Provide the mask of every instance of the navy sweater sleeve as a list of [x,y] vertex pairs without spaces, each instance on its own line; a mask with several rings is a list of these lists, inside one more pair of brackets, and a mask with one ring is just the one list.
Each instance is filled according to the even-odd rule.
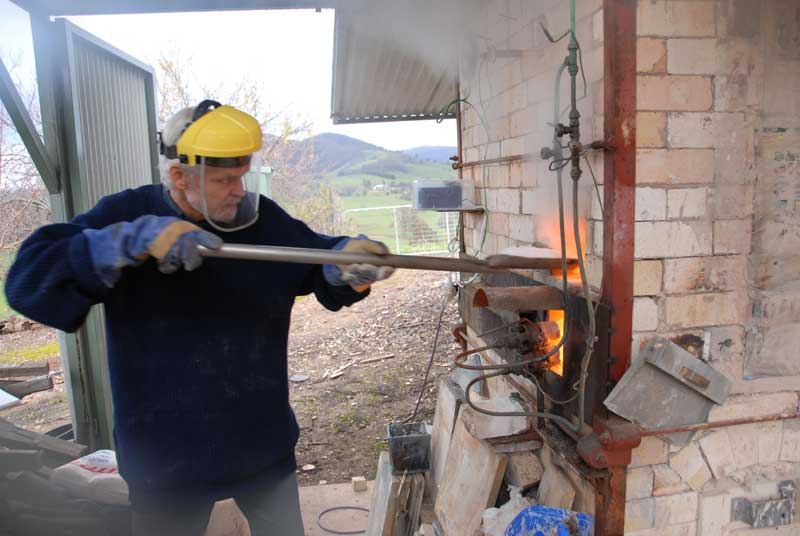
[[9,305],[21,314],[38,322],[69,332],[74,332],[79,328],[92,306],[103,301],[111,289],[105,286],[94,271],[86,239],[82,232],[86,228],[101,228],[127,219],[129,202],[125,200],[132,194],[130,190],[102,199],[92,210],[77,217],[70,223],[47,225],[37,230],[23,242],[6,278],[5,291]]
[[[332,311],[338,311],[341,307],[351,305],[367,297],[370,293],[370,288],[361,293],[354,290],[348,285],[339,286],[330,284],[324,279],[322,265],[313,265],[308,272],[297,294],[306,295],[313,292],[318,301],[326,308]],[[332,237],[320,234],[312,230],[303,222],[292,217],[271,200],[261,199],[270,204],[276,215],[281,227],[286,231],[288,246],[321,249],[331,249],[337,243],[346,237]]]

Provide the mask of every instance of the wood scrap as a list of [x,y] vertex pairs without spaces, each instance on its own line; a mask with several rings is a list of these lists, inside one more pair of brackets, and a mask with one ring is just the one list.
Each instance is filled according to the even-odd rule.
[[521,489],[523,493],[541,481],[544,472],[544,468],[537,455],[531,452],[516,452],[510,454],[505,474],[505,479],[508,485]]
[[432,468],[429,477],[431,481],[426,493],[432,503],[435,499],[438,489],[444,478],[445,464],[453,430],[459,412],[464,400],[464,393],[460,386],[448,378],[443,378],[439,385],[437,402],[431,434]]
[[53,386],[53,381],[51,375],[47,374],[42,376],[22,381],[4,380],[0,380],[0,386],[4,391],[13,396],[20,398],[36,392],[50,390]]
[[457,420],[447,457],[444,481],[439,488],[434,508],[435,516],[444,536],[457,536],[473,534],[480,530],[482,513],[486,508],[494,506],[507,463],[507,455],[496,453],[488,442],[473,437],[467,430],[462,421],[463,410]]
[[367,364],[382,361],[387,359],[391,359],[395,357],[395,354],[388,354],[386,355],[363,359],[357,362],[360,364]]
[[42,453],[40,450],[29,450],[0,448],[0,474],[4,474],[9,472],[16,471],[35,470],[43,466]]
[[14,449],[35,450],[43,450],[45,454],[59,465],[80,457],[87,452],[88,447],[86,446],[22,429],[1,418],[0,421],[0,446]]
[[542,446],[542,442],[537,440],[532,440],[530,441],[525,441],[517,443],[505,443],[493,444],[494,452],[503,453],[509,453],[528,452],[540,449]]
[[[526,416],[497,417],[485,414],[475,410],[471,407],[465,407],[462,412],[462,419],[467,430],[475,437],[479,439],[487,439],[521,434],[531,429],[530,419]],[[523,412],[527,410],[521,402],[511,397],[496,397],[481,401],[476,401],[474,405],[491,412],[501,413],[512,412]]]
[[371,499],[366,534],[373,536],[412,536],[419,525],[420,512],[424,493],[424,477],[421,473],[397,475],[392,475],[388,452],[382,451],[379,458],[377,471]]
[[576,493],[575,489],[570,480],[562,470],[552,464],[548,464],[546,467],[540,483],[537,498],[538,503],[545,506],[570,510],[572,508]]
[[18,364],[8,364],[0,365],[0,378],[22,378],[41,375],[49,374],[50,370],[49,362],[45,361],[31,361]]

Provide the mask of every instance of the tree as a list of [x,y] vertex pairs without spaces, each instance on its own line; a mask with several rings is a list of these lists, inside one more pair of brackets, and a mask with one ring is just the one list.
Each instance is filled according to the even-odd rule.
[[[33,230],[51,221],[51,213],[48,193],[40,177],[5,108],[0,104],[0,251],[14,250]],[[19,70],[20,58],[19,53],[1,54],[36,129],[41,132],[41,124],[36,90],[25,84],[15,76]]]

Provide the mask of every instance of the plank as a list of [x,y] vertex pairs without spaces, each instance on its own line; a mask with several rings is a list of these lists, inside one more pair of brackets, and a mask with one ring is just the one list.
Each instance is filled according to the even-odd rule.
[[21,449],[37,449],[42,450],[51,455],[58,461],[66,462],[78,458],[87,452],[88,447],[72,442],[25,430],[16,426],[5,420],[0,418],[0,446]]
[[468,432],[459,415],[452,438],[445,466],[445,478],[439,489],[434,508],[435,516],[443,536],[471,536],[480,530],[483,510],[494,506],[507,463],[507,455],[496,453],[488,442],[475,438]]
[[548,464],[541,481],[538,492],[537,501],[540,505],[569,510],[572,508],[576,492],[570,480],[562,470],[552,464]]
[[13,396],[20,398],[36,392],[50,390],[53,386],[52,378],[48,375],[45,375],[28,380],[20,381],[14,381],[0,380],[0,386],[4,391]]
[[26,377],[49,374],[50,370],[49,362],[45,361],[30,361],[25,363],[15,364],[8,364],[0,365],[0,378],[15,378]]
[[[475,437],[481,439],[492,439],[523,434],[531,429],[530,419],[526,416],[496,417],[479,412],[470,407],[465,407],[461,413],[461,417],[467,430]],[[481,400],[472,402],[478,407],[491,412],[502,413],[523,412],[528,410],[518,401],[510,397],[497,396],[486,400]]]
[[422,503],[425,487],[424,475],[420,473],[399,475],[392,475],[388,452],[384,451],[379,456],[378,467],[371,500],[366,532],[367,536],[412,536],[419,525]]
[[462,389],[449,378],[443,378],[439,384],[437,404],[434,416],[431,434],[432,464],[432,470],[429,476],[430,484],[426,490],[431,503],[435,501],[437,491],[443,480],[446,460],[453,429],[461,406],[464,401],[464,394]]

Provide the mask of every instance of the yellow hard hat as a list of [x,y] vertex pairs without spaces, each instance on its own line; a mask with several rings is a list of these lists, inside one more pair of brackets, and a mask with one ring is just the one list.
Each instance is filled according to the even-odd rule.
[[218,167],[239,167],[249,163],[251,155],[262,147],[262,130],[257,120],[252,116],[231,106],[227,106],[211,100],[205,100],[196,107],[192,122],[184,130],[175,147],[174,154],[182,163],[193,166],[199,163],[198,157],[203,157],[203,161],[206,165]]

